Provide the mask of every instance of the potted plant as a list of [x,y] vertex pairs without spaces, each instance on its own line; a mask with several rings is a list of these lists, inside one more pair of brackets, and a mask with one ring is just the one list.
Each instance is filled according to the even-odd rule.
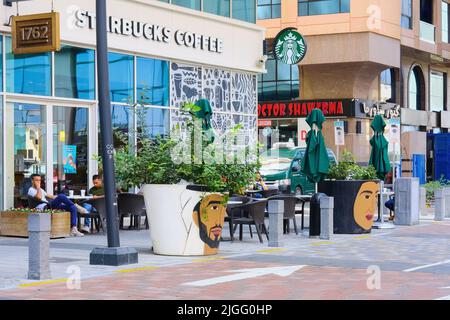
[[0,213],[0,236],[24,237],[28,237],[28,216],[31,214],[51,214],[51,232],[50,237],[51,239],[68,237],[70,236],[70,213],[58,210],[46,210],[40,211],[35,209],[21,208],[14,208]]
[[376,213],[379,189],[379,182],[375,168],[373,166],[363,167],[355,163],[353,156],[349,152],[345,152],[342,161],[330,167],[330,170],[327,179],[319,183],[318,190],[334,198],[334,233],[339,234],[351,234],[370,233],[374,222],[374,217]]
[[[218,252],[224,221],[227,200],[229,195],[242,192],[253,180],[257,167],[256,163],[248,161],[237,163],[230,161],[230,153],[223,152],[223,145],[218,142],[217,136],[213,144],[213,137],[202,119],[197,118],[198,106],[191,104],[184,104],[182,111],[192,116],[192,120],[187,121],[185,132],[178,126],[174,129],[169,137],[150,138],[138,135],[137,153],[133,154],[125,147],[116,151],[116,179],[120,188],[140,187],[145,199],[146,207],[150,228],[150,233],[154,253],[166,255],[212,255]],[[240,125],[231,130],[231,139],[235,138],[240,129]],[[195,136],[200,132],[200,141]],[[231,156],[233,161],[236,156]]]

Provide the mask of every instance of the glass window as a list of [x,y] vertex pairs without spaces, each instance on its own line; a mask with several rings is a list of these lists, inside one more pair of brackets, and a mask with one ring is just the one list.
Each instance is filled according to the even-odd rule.
[[430,111],[443,111],[444,109],[444,94],[445,90],[444,85],[444,75],[446,76],[447,75],[440,72],[431,71],[430,84]]
[[412,109],[417,110],[418,94],[418,85],[416,77],[414,70],[412,70],[410,74],[409,83],[409,108]]
[[393,69],[387,69],[380,73],[380,100],[383,101],[390,102],[394,102],[395,98],[395,74]]
[[232,5],[232,18],[252,23],[256,23],[256,0],[233,0]]
[[134,57],[132,56],[115,53],[109,53],[109,64],[110,82],[111,98],[112,102],[129,102],[130,100],[134,100]]
[[51,95],[51,53],[31,54],[14,55],[12,52],[12,44],[11,37],[6,37],[6,76],[7,80],[6,84],[8,92],[26,94],[49,96]]
[[206,12],[226,17],[230,17],[230,0],[206,0],[208,1],[203,1],[203,11]]
[[142,109],[142,114],[138,118],[138,133],[140,133],[145,137],[150,138],[154,138],[160,136],[169,136],[169,117],[170,113],[168,109],[154,108],[150,108],[146,107]]
[[[0,143],[0,190],[6,190],[4,189],[3,170],[4,170],[3,163],[3,121],[3,100],[1,96],[0,97],[0,141],[2,141],[2,143]],[[0,192],[0,210],[3,210],[4,208],[3,202],[4,192]]]
[[201,0],[172,0],[171,3],[177,5],[185,7],[196,10],[200,10],[201,6],[200,7]]
[[[118,105],[112,105],[112,122],[114,137],[113,135],[114,143],[114,147],[117,148],[121,147],[127,144],[132,145],[133,141],[132,134],[134,134],[133,121],[132,113],[128,106]],[[102,145],[99,143],[100,147]]]
[[45,106],[19,103],[8,103],[6,111],[6,131],[11,132],[11,136],[8,137],[5,150],[12,150],[6,153],[6,170],[7,174],[6,181],[6,207],[23,207],[28,206],[27,199],[27,194],[31,184],[31,174],[40,174],[42,177],[42,188],[51,193],[52,189],[51,186],[46,186],[46,127]]
[[402,0],[402,7],[401,24],[402,28],[408,29],[412,29],[412,0]]
[[53,109],[53,188],[54,194],[60,193],[67,189],[79,191],[88,189],[88,166],[89,162],[88,145],[88,108],[75,108],[56,106]]
[[138,101],[142,103],[160,106],[169,106],[169,62],[161,60],[137,57],[137,89]]
[[450,42],[449,35],[449,17],[448,12],[449,4],[443,1],[442,2],[442,41],[446,43],[448,43]]
[[258,97],[259,101],[289,100],[297,98],[299,95],[299,70],[297,65],[288,65],[276,60],[271,56],[266,63],[267,73],[261,75],[258,80],[261,83],[257,84],[259,88],[258,93]]
[[298,15],[301,16],[318,15],[329,14],[342,13],[346,13],[350,12],[350,0],[298,0]]
[[258,19],[269,19],[280,18],[281,16],[281,0],[258,0]]
[[60,51],[55,53],[55,92],[56,96],[61,97],[94,100],[95,98],[95,54],[94,50],[79,48],[68,46],[63,46]]

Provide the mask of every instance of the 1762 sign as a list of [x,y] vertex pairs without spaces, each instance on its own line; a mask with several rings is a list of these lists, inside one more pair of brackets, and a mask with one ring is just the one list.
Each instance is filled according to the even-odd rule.
[[24,54],[48,52],[60,50],[60,22],[59,13],[55,12],[49,13],[18,16],[14,16],[12,20],[12,38],[13,54]]

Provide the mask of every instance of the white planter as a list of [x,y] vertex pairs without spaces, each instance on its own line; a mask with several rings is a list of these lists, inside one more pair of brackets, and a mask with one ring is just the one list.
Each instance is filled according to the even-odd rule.
[[142,189],[145,199],[146,209],[150,227],[149,229],[154,253],[164,255],[210,255],[217,254],[220,241],[221,233],[224,224],[225,208],[222,195],[216,194],[211,194],[187,189],[187,185],[144,185]]

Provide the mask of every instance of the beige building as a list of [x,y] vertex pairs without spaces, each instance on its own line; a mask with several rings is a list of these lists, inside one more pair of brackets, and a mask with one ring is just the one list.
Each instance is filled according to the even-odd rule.
[[[258,24],[267,28],[266,39],[269,56],[274,38],[280,30],[291,27],[296,28],[307,40],[307,53],[304,59],[290,71],[291,91],[285,90],[287,83],[281,63],[268,59],[268,73],[260,77],[259,90],[260,111],[266,106],[280,101],[301,103],[312,100],[323,104],[327,101],[344,100],[344,108],[351,108],[338,117],[345,122],[345,147],[339,148],[351,151],[359,162],[368,162],[370,153],[369,141],[372,134],[370,123],[375,111],[385,114],[387,118],[398,116],[401,120],[401,148],[396,148],[403,158],[402,167],[405,176],[410,174],[413,153],[431,157],[433,148],[430,137],[427,145],[427,132],[448,132],[450,115],[448,108],[448,72],[450,64],[449,11],[448,1],[436,0],[273,0],[259,1],[258,12]],[[263,116],[260,112],[260,127],[270,125],[280,131],[280,139],[290,139],[301,145],[301,136],[302,119],[277,119]],[[335,150],[333,121],[327,121],[324,130],[327,145]],[[433,175],[433,161],[427,161],[429,178]],[[269,72],[276,72],[273,77]]]

